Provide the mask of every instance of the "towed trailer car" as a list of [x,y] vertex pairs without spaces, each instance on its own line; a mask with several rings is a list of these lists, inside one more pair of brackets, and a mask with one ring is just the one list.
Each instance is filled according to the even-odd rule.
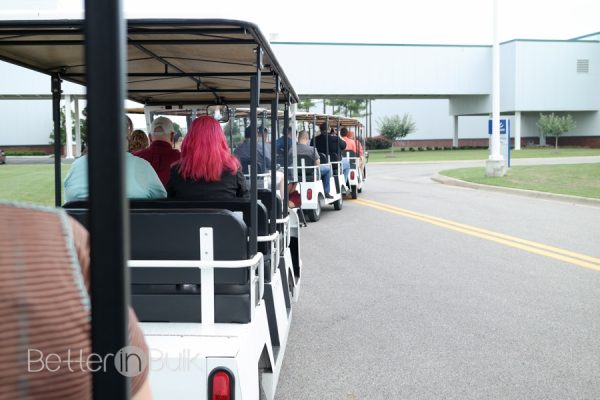
[[[343,202],[344,195],[351,192],[349,185],[343,173],[343,161],[331,161],[327,155],[327,163],[321,160],[321,164],[328,164],[331,168],[330,185],[330,192],[331,198],[326,198],[323,184],[320,173],[320,167],[305,157],[298,157],[298,177],[302,202],[302,208],[310,221],[314,222],[319,221],[323,206],[332,204],[335,210],[341,210]],[[328,131],[330,126],[335,126],[339,131],[340,127],[354,127],[360,124],[356,119],[346,117],[305,112],[298,112],[296,115],[296,121],[303,126],[308,125],[308,131],[313,139],[316,137],[316,127],[326,123]],[[343,150],[339,153],[346,155]]]
[[[124,118],[123,95],[126,87],[128,98],[151,106],[178,106],[188,104],[250,104],[250,125],[257,128],[257,106],[266,102],[276,111],[282,98],[285,130],[289,124],[289,107],[298,99],[262,34],[254,24],[227,20],[130,20],[124,30],[114,3],[87,2],[87,21],[0,21],[0,59],[50,75],[52,85],[55,132],[60,130],[60,103],[61,81],[66,80],[88,86],[90,204],[70,204],[69,213],[90,227],[92,275],[92,351],[100,355],[113,354],[126,345],[126,314],[129,290],[154,360],[149,378],[156,399],[259,399],[273,399],[281,367],[291,320],[293,296],[297,296],[300,279],[299,258],[294,269],[293,253],[281,254],[280,240],[292,244],[291,234],[281,240],[283,226],[294,217],[285,207],[278,207],[274,190],[259,193],[256,184],[256,139],[251,140],[253,150],[250,201],[216,203],[157,201],[124,201]],[[128,398],[127,378],[110,365],[107,372],[93,373],[94,398]],[[55,203],[61,205],[60,145],[55,144]],[[131,287],[125,261],[130,253]],[[126,70],[124,64],[120,48],[126,48]]]

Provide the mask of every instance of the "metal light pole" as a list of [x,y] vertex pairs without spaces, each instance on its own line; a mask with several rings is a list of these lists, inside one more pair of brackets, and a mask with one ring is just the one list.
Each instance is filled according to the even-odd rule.
[[492,67],[492,134],[490,146],[490,154],[486,164],[486,176],[493,176],[497,177],[504,176],[506,172],[504,160],[501,153],[500,144],[500,50],[498,38],[498,0],[493,0],[493,34]]

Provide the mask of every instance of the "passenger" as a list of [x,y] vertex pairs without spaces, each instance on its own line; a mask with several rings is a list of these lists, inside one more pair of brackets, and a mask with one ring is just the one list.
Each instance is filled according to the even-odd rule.
[[355,153],[362,158],[363,154],[363,149],[362,145],[359,141],[355,139],[354,131],[349,131],[345,128],[342,128],[341,131],[342,140],[346,141],[346,151],[351,151]]
[[[304,130],[298,133],[297,154],[299,156],[307,156],[311,158],[316,166],[319,166],[325,194],[325,198],[334,198],[330,194],[330,182],[331,168],[329,164],[325,164],[321,165],[319,156],[317,150],[313,147],[308,144],[309,140],[309,136],[307,131]],[[293,157],[291,149],[287,157]]]
[[[263,154],[263,146],[262,146],[264,138],[263,133],[266,130],[261,127],[258,129],[257,146],[257,173],[260,174],[264,173],[270,169],[271,161],[270,146],[265,144]],[[245,139],[235,150],[233,154],[239,159],[244,173],[249,173],[249,166],[251,162],[251,140],[252,134],[250,126],[245,129]]]
[[[0,370],[0,399],[79,400],[92,400],[92,376],[90,372],[98,367],[89,363],[91,356],[90,283],[89,237],[87,231],[78,223],[68,218],[63,210],[4,203],[0,205],[0,271],[0,279],[2,340],[0,340],[0,359],[2,363]],[[134,400],[152,399],[147,367],[131,379],[131,388]],[[148,360],[148,349],[134,313],[129,309],[129,345],[139,348]]]
[[315,146],[319,153],[327,154],[327,142],[329,149],[329,157],[332,162],[342,161],[342,167],[344,176],[347,182],[350,164],[347,159],[344,161],[341,156],[341,151],[346,148],[346,143],[338,137],[333,128],[330,134],[326,134],[327,130],[327,124],[323,122],[320,126],[320,134],[311,140],[311,145]]
[[362,145],[360,141],[356,140],[353,131],[349,131],[345,128],[341,128],[341,133],[342,139],[346,142],[347,146],[345,150],[354,152],[358,156],[360,168],[364,170],[363,155],[364,151]]
[[[265,136],[269,131],[261,126],[258,130],[257,143],[257,174],[263,174],[269,172],[271,168],[271,161],[270,144],[264,143]],[[242,166],[244,173],[250,173],[249,167],[251,162],[251,139],[252,135],[250,127],[245,128],[245,140],[235,150],[233,154],[238,158]],[[276,171],[276,185],[280,195],[283,196],[284,182],[284,174],[280,171]]]
[[149,142],[148,137],[143,130],[136,129],[130,134],[128,141],[128,152],[131,153],[145,149],[149,146]]
[[149,134],[151,143],[149,148],[134,153],[134,155],[148,161],[152,166],[159,177],[162,184],[166,186],[169,179],[171,166],[180,159],[180,152],[173,148],[173,139],[175,134],[172,121],[168,118],[162,116],[157,118],[152,122],[151,129]]
[[183,140],[183,136],[180,132],[176,132],[178,133],[175,133],[173,141],[174,141],[174,149],[178,151],[181,151],[181,147]]
[[224,133],[218,121],[210,116],[201,116],[193,121],[189,131],[183,141],[180,160],[171,167],[170,177],[167,187],[168,197],[187,200],[219,200],[233,198],[250,198],[246,185],[245,179],[238,159],[230,153]]
[[[167,193],[157,174],[148,162],[130,153],[126,153],[125,162],[125,172],[126,194],[129,199],[150,199],[165,198]],[[65,197],[65,201],[85,200],[89,197],[88,178],[88,156],[84,155],[73,162],[64,181]],[[128,126],[132,121],[127,117]],[[113,160],[106,160],[107,163]]]
[[127,115],[125,116],[126,120],[127,137],[128,139],[131,135],[134,129],[133,124],[130,118]]
[[[282,136],[282,137],[278,138],[276,142],[276,146],[277,152],[278,157],[283,156],[283,155],[285,151],[285,141],[286,137]],[[290,148],[291,150],[292,144],[292,140],[293,130],[291,126],[289,126],[287,132],[288,151]]]

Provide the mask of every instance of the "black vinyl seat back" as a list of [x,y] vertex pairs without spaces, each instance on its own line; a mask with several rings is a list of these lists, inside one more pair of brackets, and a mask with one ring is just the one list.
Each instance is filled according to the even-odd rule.
[[[307,182],[313,182],[320,179],[319,168],[313,168],[315,164],[314,160],[310,157],[306,155],[297,155],[297,164],[299,169],[302,167],[302,161],[304,161],[304,165],[309,168],[304,169]],[[300,180],[302,176],[302,170],[298,170],[298,176]]]
[[339,175],[341,170],[340,167],[340,163],[334,162],[333,163],[333,159],[331,165],[332,172],[332,176],[337,176]]
[[281,199],[277,194],[275,203],[277,204],[273,205],[271,195],[271,189],[258,189],[258,198],[265,206],[267,210],[269,217],[271,208],[274,206],[276,207],[276,218],[280,220],[283,216],[283,211]]
[[[235,213],[241,213],[244,221],[249,228],[250,220],[251,204],[249,199],[242,199],[238,198],[225,201],[214,201],[184,200],[168,199],[146,200],[129,200],[130,210],[141,209],[158,209],[162,210],[175,209],[222,209],[229,210]],[[260,236],[266,236],[272,233],[269,229],[267,209],[260,201],[257,205],[257,234]],[[270,277],[271,249],[269,242],[258,242],[258,249],[264,256],[266,277]],[[90,204],[86,201],[73,201],[62,205],[66,209],[87,209]]]
[[[248,230],[241,217],[228,210],[202,209],[132,209],[130,212],[131,260],[200,260],[200,227],[213,227],[213,254],[215,260],[240,260],[249,259]],[[141,322],[201,322],[200,270],[195,268],[171,267],[131,267],[132,304]],[[251,275],[249,267],[230,269],[216,268],[214,273],[215,311],[215,322],[230,323],[246,323],[250,321],[251,313]],[[88,210],[71,208],[66,211],[86,227],[88,223]]]
[[[249,199],[236,198],[223,201],[186,200],[168,199],[144,200],[139,200],[133,199],[129,201],[129,206],[130,210],[137,209],[222,209],[229,210],[233,212],[241,212],[244,221],[249,228],[250,226],[250,218],[251,204]],[[258,204],[257,215],[257,229],[258,235],[268,235],[268,216],[266,207],[262,204]],[[62,207],[68,210],[71,209],[86,209],[90,207],[88,201],[82,200],[67,202]]]
[[344,150],[344,157],[348,157],[349,159],[349,163],[350,169],[357,169],[357,158],[359,157],[358,154],[353,151],[349,150]]

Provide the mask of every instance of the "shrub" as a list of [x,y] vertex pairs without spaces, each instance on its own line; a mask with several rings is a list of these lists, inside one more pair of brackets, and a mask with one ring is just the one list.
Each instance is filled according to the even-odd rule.
[[367,149],[373,150],[376,149],[387,149],[391,147],[393,142],[389,139],[385,137],[381,136],[374,136],[376,137],[371,137],[366,139],[366,145]]

